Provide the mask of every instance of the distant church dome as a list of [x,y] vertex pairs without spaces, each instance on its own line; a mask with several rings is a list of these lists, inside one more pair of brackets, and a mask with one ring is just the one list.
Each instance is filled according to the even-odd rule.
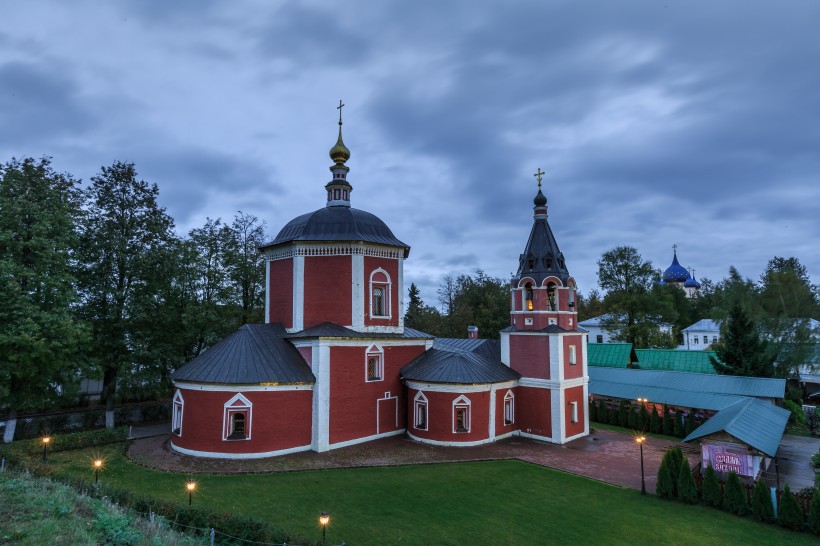
[[690,276],[688,270],[679,264],[675,250],[672,264],[665,270],[662,277],[662,281],[665,283],[684,283]]
[[701,287],[700,283],[694,278],[690,276],[691,277],[688,277],[684,283],[684,287],[689,288],[691,288],[700,289]]

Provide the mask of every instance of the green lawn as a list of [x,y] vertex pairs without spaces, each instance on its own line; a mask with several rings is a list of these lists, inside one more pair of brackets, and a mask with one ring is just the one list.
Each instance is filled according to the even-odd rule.
[[[699,506],[692,507],[660,499],[519,461],[486,462],[228,476],[199,476],[193,504],[255,517],[308,537],[319,537],[318,514],[324,510],[332,515],[327,537],[334,543],[363,544],[633,544],[816,544],[816,537],[787,531]],[[98,453],[107,458],[101,480],[142,493],[186,503],[185,475],[160,472],[133,465],[122,454],[122,443],[100,449],[53,453],[48,463],[58,474],[83,475],[92,480],[91,459]]]

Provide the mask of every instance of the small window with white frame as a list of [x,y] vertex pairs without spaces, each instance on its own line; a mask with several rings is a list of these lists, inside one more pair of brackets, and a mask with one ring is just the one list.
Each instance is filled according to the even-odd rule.
[[467,397],[462,395],[457,398],[453,403],[453,433],[466,433],[470,432],[470,423],[471,417],[470,413],[471,403]]
[[577,363],[577,346],[573,345],[569,345],[569,364],[572,365],[576,365]]
[[596,337],[596,343],[603,343],[603,335],[599,334],[597,334]]
[[419,391],[414,398],[414,428],[421,430],[428,430],[428,403],[427,399],[421,391]]
[[578,403],[576,402],[572,402],[570,403],[571,409],[571,422],[574,423],[578,423],[579,419],[578,408]]
[[184,405],[184,400],[180,390],[177,390],[173,398],[172,425],[172,432],[178,436],[182,436],[182,428]]
[[377,381],[382,381],[384,378],[384,353],[382,348],[377,344],[373,344],[367,349],[365,362],[366,366],[366,381],[370,382]]
[[244,396],[240,392],[225,403],[223,417],[223,441],[247,440],[251,440],[252,410],[252,403]]
[[514,423],[514,394],[510,389],[506,394],[504,398],[504,425],[510,425]]
[[391,288],[392,286],[389,274],[384,269],[378,268],[371,273],[370,278],[370,316],[373,318],[391,318]]

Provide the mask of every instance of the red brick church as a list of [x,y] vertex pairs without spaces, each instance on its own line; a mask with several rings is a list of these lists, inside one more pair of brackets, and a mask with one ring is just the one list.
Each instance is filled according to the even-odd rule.
[[403,325],[403,265],[411,250],[377,216],[351,207],[352,187],[348,179],[350,152],[343,143],[340,116],[338,141],[330,151],[332,180],[326,184],[327,205],[289,221],[272,241],[260,249],[266,260],[266,297],[265,324],[246,324],[174,373],[172,447],[183,454],[220,458],[259,458],[310,450],[321,452],[402,433],[422,443],[453,446],[478,445],[517,435],[560,444],[588,434],[586,333],[578,329],[575,305],[575,285],[547,221],[547,199],[539,188],[534,201],[534,223],[510,288],[510,326],[500,332],[500,340],[480,339],[473,333],[466,339],[439,339]]

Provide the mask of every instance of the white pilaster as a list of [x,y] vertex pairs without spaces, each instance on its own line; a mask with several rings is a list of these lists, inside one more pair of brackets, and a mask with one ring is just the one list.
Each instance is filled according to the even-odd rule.
[[405,316],[404,300],[403,267],[404,259],[400,258],[398,261],[398,271],[397,298],[399,304],[398,327],[403,330],[404,326],[404,314]]
[[293,323],[292,327],[294,331],[301,331],[304,327],[304,256],[293,256]]
[[561,345],[563,341],[560,335],[548,335],[549,349],[549,370],[550,372],[549,379],[559,381],[563,380],[563,353]]
[[313,394],[313,403],[312,450],[319,452],[327,451],[329,447],[330,381],[330,347],[320,340],[313,348],[312,361],[312,370],[316,378]]
[[510,367],[510,335],[507,331],[500,334],[501,354],[501,362],[509,367]]
[[563,406],[564,400],[563,391],[560,387],[555,389],[550,389],[551,415],[552,442],[556,443],[560,443],[564,435],[563,424]]
[[266,324],[270,324],[270,315],[271,311],[270,306],[270,274],[271,262],[267,257],[267,253],[265,253],[265,262],[266,266],[265,281],[265,287],[264,292],[265,296],[265,311],[264,320]]
[[351,328],[358,331],[362,331],[364,327],[364,311],[365,307],[364,300],[365,289],[366,283],[364,277],[364,255],[361,254],[357,255],[351,255],[352,279],[352,288],[351,292],[352,296],[351,320],[352,320]]
[[494,384],[490,391],[489,408],[489,420],[488,418],[489,425],[488,438],[491,440],[495,438],[496,432],[496,396],[497,388]]

